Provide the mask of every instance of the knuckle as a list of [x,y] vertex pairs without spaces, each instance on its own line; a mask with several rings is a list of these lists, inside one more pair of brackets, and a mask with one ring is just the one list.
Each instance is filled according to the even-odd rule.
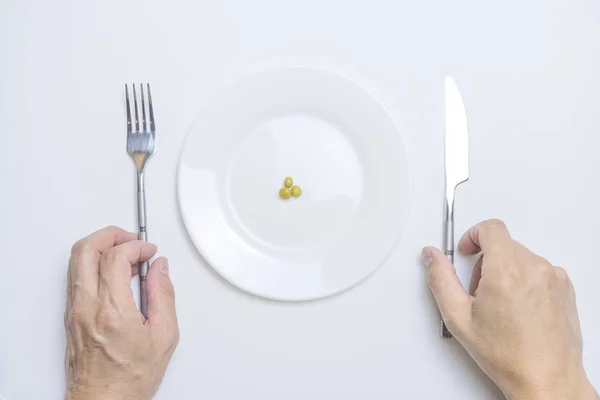
[[556,281],[558,276],[554,267],[552,267],[549,263],[541,262],[540,263],[537,267],[540,272],[541,275],[543,280],[548,283],[552,283],[552,282]]
[[81,261],[85,256],[98,253],[98,250],[94,248],[93,244],[86,238],[81,239],[74,244],[71,251],[72,260],[77,261]]
[[554,267],[547,259],[538,256],[537,259],[537,264],[541,267],[545,269],[549,269],[553,270],[554,268]]
[[119,255],[119,251],[114,248],[112,248],[105,251],[103,252],[100,259],[101,261],[101,265],[111,264],[118,260]]
[[85,252],[88,247],[88,242],[86,238],[83,238],[74,243],[71,250],[71,255],[74,256],[82,253]]
[[541,257],[537,257],[537,259],[535,262],[535,267],[543,271],[544,274],[556,273],[554,271],[555,269],[553,265],[547,260]]
[[489,219],[482,224],[482,228],[488,230],[507,229],[507,226],[505,222],[499,219]]
[[562,279],[567,280],[569,279],[568,273],[567,272],[564,268],[560,267],[555,267],[555,271],[557,276]]
[[121,233],[125,231],[121,228],[117,226],[113,225],[109,225],[101,229],[99,232],[107,233],[111,235],[116,235]]
[[99,232],[102,232],[107,233],[112,236],[118,236],[128,233],[125,230],[115,225],[109,225],[104,228]]
[[504,286],[512,287],[515,283],[523,281],[523,280],[527,271],[522,269],[514,266],[506,267],[502,274],[503,278],[501,282]]

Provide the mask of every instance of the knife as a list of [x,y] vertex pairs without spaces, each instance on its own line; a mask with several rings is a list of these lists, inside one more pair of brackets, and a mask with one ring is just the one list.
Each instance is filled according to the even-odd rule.
[[[444,252],[451,262],[454,263],[454,207],[455,193],[457,186],[469,179],[468,127],[466,113],[462,97],[453,77],[446,77],[445,82],[445,189],[444,236]],[[453,338],[442,319],[441,324],[441,338]]]

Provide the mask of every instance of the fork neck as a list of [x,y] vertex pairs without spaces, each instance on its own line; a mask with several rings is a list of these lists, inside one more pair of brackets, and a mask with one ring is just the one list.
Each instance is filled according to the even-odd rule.
[[137,185],[138,191],[144,191],[145,189],[145,181],[144,177],[145,177],[143,169],[137,171]]

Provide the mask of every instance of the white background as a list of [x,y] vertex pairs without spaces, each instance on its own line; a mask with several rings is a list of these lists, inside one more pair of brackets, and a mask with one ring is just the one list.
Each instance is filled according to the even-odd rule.
[[[443,175],[442,76],[452,73],[461,89],[467,108],[471,137],[471,180],[458,191],[456,218],[458,232],[487,217],[505,218],[517,239],[569,272],[576,288],[585,344],[585,362],[590,379],[600,387],[600,260],[598,254],[600,206],[600,3],[596,0],[415,1],[271,0],[133,1],[3,0],[0,5],[0,255],[0,390],[13,399],[59,399],[64,393],[64,332],[62,324],[66,264],[73,241],[108,223],[135,230],[134,168],[125,151],[124,82],[152,82],[159,139],[159,149],[147,172],[149,236],[170,260],[177,296],[182,339],[156,399],[379,399],[499,399],[503,397],[454,341],[438,340],[437,316],[418,257],[422,244],[441,244]],[[412,162],[413,202],[403,235],[389,260],[366,282],[346,293],[321,301],[293,304],[266,301],[241,292],[222,280],[203,262],[185,232],[176,202],[176,169],[184,138],[198,112],[222,86],[247,70],[266,65],[292,65],[321,67],[338,71],[366,86],[389,108],[402,129]],[[462,277],[470,276],[470,261],[460,258],[457,264]]]

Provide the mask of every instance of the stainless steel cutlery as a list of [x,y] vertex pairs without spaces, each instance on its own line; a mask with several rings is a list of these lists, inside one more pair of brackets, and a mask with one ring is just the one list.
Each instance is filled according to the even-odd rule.
[[[144,91],[144,86],[140,83],[141,111],[141,127],[139,118],[138,97],[135,85],[132,85],[133,89],[134,126],[132,122],[129,92],[127,85],[125,85],[126,99],[127,127],[127,152],[132,158],[136,167],[137,177],[137,203],[138,225],[138,236],[140,240],[147,241],[146,210],[145,187],[144,177],[145,167],[148,161],[156,151],[155,128],[154,114],[151,93],[149,84],[146,85],[147,91],[147,95]],[[139,268],[140,286],[140,311],[147,317],[146,277],[149,265],[147,261],[140,264]],[[148,109],[148,120],[146,117],[146,106]]]
[[[447,77],[445,81],[445,201],[444,224],[444,252],[451,262],[454,262],[454,214],[455,192],[457,186],[469,179],[469,152],[468,129],[466,113],[462,97],[458,88],[453,78]],[[441,320],[441,335],[444,339],[453,337]]]

